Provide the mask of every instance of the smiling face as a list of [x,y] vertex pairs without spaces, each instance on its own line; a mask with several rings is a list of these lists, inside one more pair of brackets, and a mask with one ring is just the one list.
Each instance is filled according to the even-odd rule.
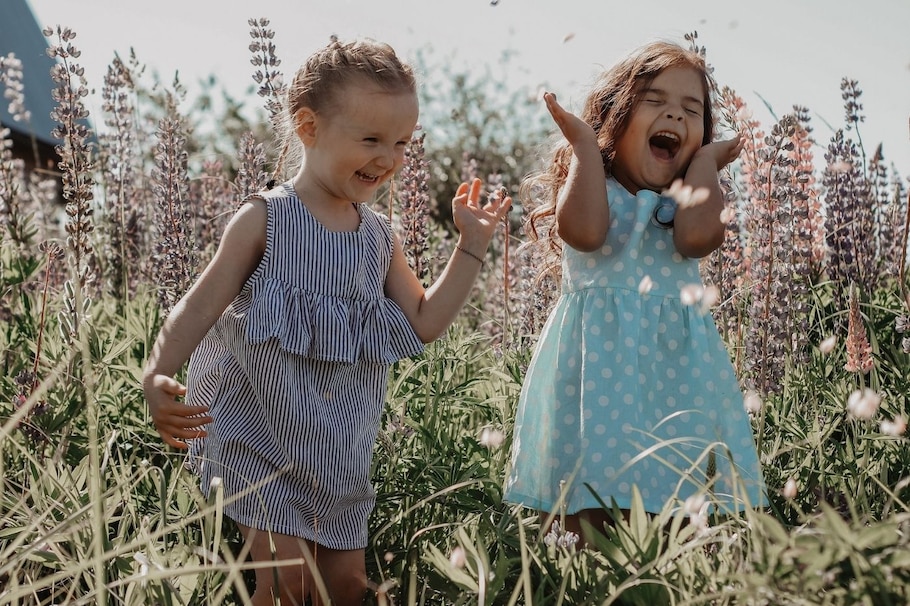
[[671,67],[662,71],[638,94],[626,127],[614,143],[615,154],[611,167],[612,176],[632,194],[644,189],[660,192],[669,187],[673,180],[682,177],[696,151],[702,146],[705,133],[705,84],[700,72],[688,67]]
[[305,147],[305,157],[301,187],[311,199],[318,198],[328,202],[360,202],[369,200],[383,183],[387,182],[403,164],[405,149],[413,134],[418,119],[418,101],[415,93],[408,90],[390,91],[374,83],[359,79],[347,83],[337,97],[338,103],[318,113],[306,108],[300,111],[298,133]]

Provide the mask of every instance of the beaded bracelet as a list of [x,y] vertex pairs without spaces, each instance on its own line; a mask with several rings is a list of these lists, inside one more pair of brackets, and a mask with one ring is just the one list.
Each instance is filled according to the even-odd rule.
[[456,245],[456,249],[469,256],[475,259],[483,266],[485,261],[480,257],[460,246]]

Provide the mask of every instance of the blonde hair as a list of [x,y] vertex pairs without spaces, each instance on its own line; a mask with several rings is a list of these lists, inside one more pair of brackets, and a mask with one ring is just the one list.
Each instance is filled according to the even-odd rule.
[[[602,74],[594,84],[585,101],[580,117],[594,128],[607,176],[611,173],[611,166],[615,154],[614,143],[624,132],[642,91],[646,89],[661,72],[670,67],[688,67],[697,71],[702,77],[704,92],[704,132],[703,145],[712,141],[715,123],[713,111],[712,78],[703,56],[695,50],[687,49],[673,42],[657,41],[642,46]],[[552,271],[558,260],[562,245],[552,225],[558,193],[566,180],[573,151],[564,138],[560,138],[552,152],[552,160],[547,167],[528,176],[520,185],[520,198],[528,202],[533,209],[526,218],[526,230],[532,240],[545,240],[549,243],[550,261],[540,273]],[[542,236],[538,230],[541,225],[547,225]]]
[[286,101],[281,122],[283,126],[279,135],[280,151],[273,176],[276,180],[282,178],[285,165],[295,165],[292,160],[300,160],[296,156],[300,153],[294,120],[299,110],[307,106],[317,112],[329,112],[340,103],[346,85],[359,79],[377,85],[390,92],[408,91],[416,94],[416,78],[413,68],[400,60],[390,45],[370,39],[363,39],[343,43],[333,37],[329,45],[315,52],[300,66],[287,90]]

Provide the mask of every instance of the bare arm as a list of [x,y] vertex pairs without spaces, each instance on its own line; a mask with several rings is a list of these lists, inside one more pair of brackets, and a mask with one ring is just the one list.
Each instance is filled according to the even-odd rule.
[[201,426],[212,420],[204,414],[208,410],[208,406],[188,406],[176,399],[186,393],[186,388],[173,378],[183,366],[210,328],[239,292],[260,261],[265,247],[266,206],[262,199],[254,199],[243,206],[227,226],[215,256],[199,278],[175,306],[164,323],[145,366],[143,377],[143,389],[157,430],[166,443],[179,448],[186,448],[185,439],[206,435]]
[[719,217],[725,204],[718,179],[718,171],[738,157],[742,149],[742,140],[737,136],[732,139],[711,143],[700,148],[694,156],[687,170],[684,182],[694,189],[706,189],[709,195],[704,202],[687,207],[679,207],[674,220],[674,243],[678,252],[684,256],[696,258],[708,255],[723,243],[725,226]]
[[481,206],[479,200],[482,187],[479,179],[475,179],[470,185],[461,183],[453,200],[453,216],[460,235],[456,247],[443,273],[429,288],[425,290],[410,268],[399,242],[395,238],[393,256],[385,284],[386,295],[396,302],[421,340],[427,343],[441,336],[454,320],[464,305],[482,266],[480,259],[484,258],[489,242],[496,227],[506,215],[511,204],[511,198],[495,199]]
[[573,155],[566,181],[558,195],[555,214],[557,232],[562,240],[577,250],[589,252],[600,248],[606,239],[610,221],[609,206],[607,202],[606,179],[601,154],[593,128],[576,116],[562,108],[553,93],[545,93],[544,99],[552,117],[572,147]]

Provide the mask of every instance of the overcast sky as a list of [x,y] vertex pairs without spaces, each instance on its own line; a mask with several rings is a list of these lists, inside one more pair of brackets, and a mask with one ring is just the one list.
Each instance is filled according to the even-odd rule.
[[190,84],[214,74],[234,96],[243,96],[252,84],[247,18],[270,17],[283,72],[289,74],[333,33],[345,39],[363,35],[389,42],[404,58],[412,58],[416,50],[432,47],[435,56],[450,57],[455,72],[473,69],[485,62],[495,65],[505,50],[515,53],[509,64],[515,86],[546,87],[576,109],[594,74],[642,43],[660,37],[683,42],[683,35],[696,29],[720,84],[735,88],[767,130],[773,121],[762,99],[780,116],[797,104],[809,107],[817,139],[825,145],[833,130],[845,124],[839,84],[844,76],[859,81],[866,120],[860,130],[868,154],[881,141],[885,155],[905,178],[910,173],[910,0],[767,0],[747,2],[732,0],[451,0],[155,0],[28,0],[41,26],[62,24],[75,30],[89,84],[100,89],[105,70],[115,51],[125,56],[134,47],[140,61],[157,70],[167,82],[178,69],[183,82]]

